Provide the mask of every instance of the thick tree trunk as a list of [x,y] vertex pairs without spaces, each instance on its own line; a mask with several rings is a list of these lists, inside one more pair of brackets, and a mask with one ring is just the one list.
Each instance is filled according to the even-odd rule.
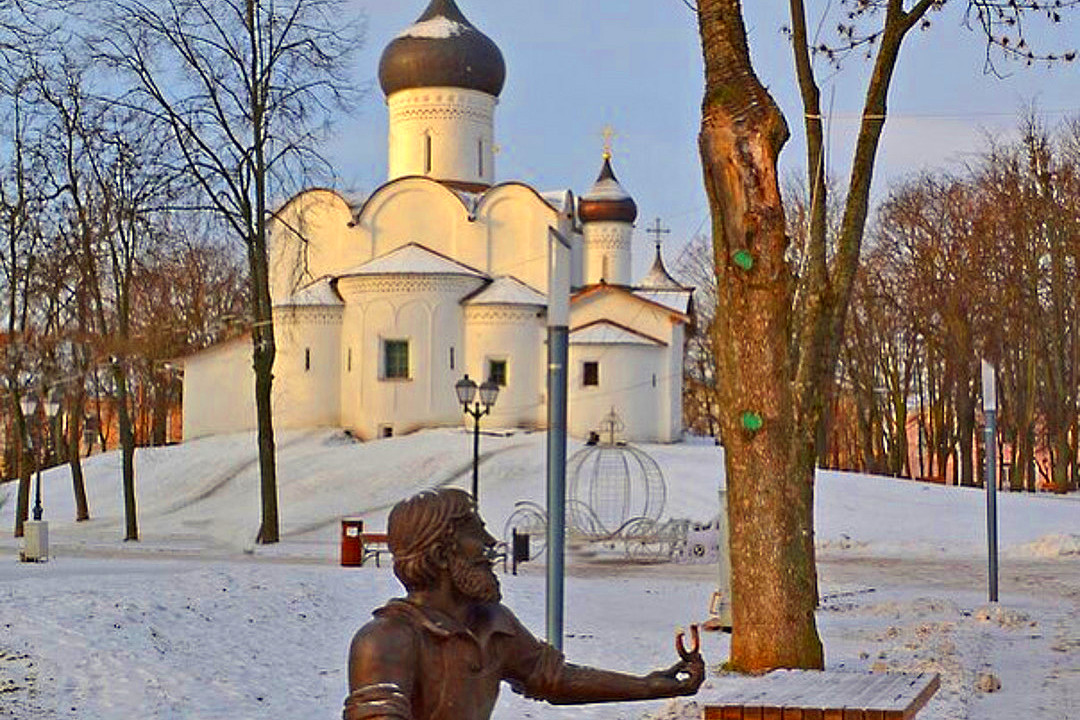
[[1059,431],[1054,433],[1051,439],[1051,445],[1053,449],[1053,462],[1051,475],[1053,491],[1059,494],[1069,493],[1069,468],[1071,464],[1071,450],[1066,427]]
[[257,344],[254,353],[256,406],[258,430],[258,449],[260,473],[261,503],[261,523],[257,540],[264,545],[279,542],[279,526],[276,475],[275,448],[272,420],[272,374],[274,351],[271,343],[269,352]]
[[24,524],[29,517],[29,509],[31,485],[29,464],[24,463],[20,463],[20,473],[18,481],[14,534],[17,539],[24,536]]
[[957,416],[960,473],[959,477],[960,485],[968,487],[976,486],[974,468],[975,398],[966,380],[958,386],[957,409]]
[[68,462],[71,473],[76,510],[76,522],[88,521],[90,517],[81,462],[81,436],[82,432],[81,419],[81,413],[84,403],[84,396],[79,392],[70,407],[68,423],[68,431],[66,441]]
[[[752,71],[739,3],[733,0],[701,0],[699,18],[706,70],[706,91],[699,142],[706,190],[710,202],[718,294],[715,344],[722,429],[726,451],[733,607],[732,666],[743,671],[759,672],[778,667],[822,668],[824,652],[815,626],[816,574],[812,525],[813,480],[817,423],[797,427],[788,352],[792,287],[785,257],[787,239],[775,163],[789,132],[780,111]],[[754,265],[748,272],[732,261],[736,253],[749,253]]]
[[117,392],[117,407],[122,456],[122,477],[125,520],[125,541],[139,541],[136,497],[134,456],[135,452],[135,440],[129,404],[129,395],[126,375],[120,362],[113,362],[113,376]]
[[261,522],[257,540],[260,544],[271,544],[279,541],[279,524],[274,433],[273,429],[272,400],[273,368],[276,352],[269,287],[264,225],[260,222],[260,226],[256,232],[253,242],[249,244],[249,260],[252,271],[253,296],[256,301],[254,310],[255,324],[252,335],[254,344],[253,359],[255,374],[255,389],[261,497]]
[[776,172],[777,157],[789,134],[784,118],[752,68],[740,0],[699,0],[697,6],[706,84],[699,144],[711,214],[718,296],[715,341],[722,430],[727,450],[733,601],[732,665],[742,670],[761,671],[777,667],[822,667],[823,654],[814,619],[817,594],[812,511],[817,432],[835,372],[866,221],[874,163],[886,114],[886,99],[903,38],[935,3],[920,0],[907,12],[899,0],[889,1],[864,104],[841,228],[832,261],[827,250],[823,128],[802,0],[789,0],[792,36],[807,136],[811,202],[810,234],[797,302],[787,256],[788,243]]
[[29,517],[32,463],[25,440],[27,436],[26,422],[18,403],[18,398],[13,396],[12,400],[14,409],[18,482],[15,514],[14,537],[19,538],[24,537],[24,523]]

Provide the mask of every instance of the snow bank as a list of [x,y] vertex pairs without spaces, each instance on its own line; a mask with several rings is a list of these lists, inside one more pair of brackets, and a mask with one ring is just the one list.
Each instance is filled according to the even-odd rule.
[[1010,557],[1025,558],[1053,558],[1071,555],[1080,555],[1080,535],[1059,533],[1045,536],[1033,542],[1019,545],[1010,549],[1009,553]]

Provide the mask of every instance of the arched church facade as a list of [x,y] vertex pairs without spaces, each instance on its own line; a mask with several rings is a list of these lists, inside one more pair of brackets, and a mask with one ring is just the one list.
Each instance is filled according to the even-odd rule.
[[[506,70],[498,47],[467,20],[453,0],[432,0],[420,18],[387,46],[380,62],[380,80],[389,108],[389,180],[361,203],[352,204],[334,190],[316,188],[301,193],[280,207],[269,223],[271,290],[278,352],[274,368],[274,420],[277,428],[341,426],[364,440],[463,422],[453,386],[465,373],[479,382],[492,377],[503,387],[486,426],[542,428],[546,421],[546,322],[551,293],[570,293],[569,430],[585,437],[613,407],[624,421],[627,440],[669,442],[679,439],[682,430],[681,385],[685,332],[691,318],[691,291],[671,279],[658,252],[652,270],[636,284],[631,283],[631,239],[638,208],[616,179],[607,152],[597,182],[580,198],[571,191],[541,192],[523,183],[495,181],[495,111]],[[255,427],[250,342],[233,341],[185,358],[184,430],[186,439]],[[553,252],[569,263],[570,288],[560,287],[553,277]]]

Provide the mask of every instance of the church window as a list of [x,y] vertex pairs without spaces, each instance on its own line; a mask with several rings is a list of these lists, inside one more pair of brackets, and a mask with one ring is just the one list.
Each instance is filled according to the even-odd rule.
[[431,133],[425,133],[424,138],[424,175],[431,175],[433,162],[432,157],[433,153]]
[[383,350],[384,362],[384,379],[409,379],[409,340],[384,340]]
[[351,372],[352,368],[352,349],[348,347],[347,354],[347,372]]
[[606,280],[611,277],[610,256],[605,254],[602,259],[602,267],[601,280]]
[[309,371],[311,367],[311,353],[310,348],[305,348],[305,371]]
[[449,349],[449,366],[451,370],[455,369],[455,349],[452,345]]
[[599,386],[599,361],[587,361],[583,363],[583,385],[592,387]]
[[484,174],[484,170],[483,155],[484,151],[483,140],[481,137],[478,142],[478,172],[480,177],[482,178]]
[[488,376],[491,381],[495,382],[498,386],[503,387],[507,386],[507,361],[504,359],[490,359],[488,365]]

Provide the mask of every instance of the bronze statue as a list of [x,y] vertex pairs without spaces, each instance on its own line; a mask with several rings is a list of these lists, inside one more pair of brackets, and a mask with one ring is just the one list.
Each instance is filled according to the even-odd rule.
[[388,545],[394,559],[394,572],[408,592],[405,599],[395,599],[374,612],[374,618],[358,631],[351,642],[349,662],[350,693],[345,702],[344,720],[489,720],[503,679],[516,692],[559,705],[661,698],[694,694],[704,679],[705,666],[698,649],[697,627],[692,627],[692,648],[686,651],[680,634],[675,645],[682,659],[671,667],[641,677],[566,663],[561,652],[534,637],[501,602],[500,586],[492,568],[491,550],[496,540],[486,531],[470,495],[456,488],[421,493],[395,505],[388,519]]

